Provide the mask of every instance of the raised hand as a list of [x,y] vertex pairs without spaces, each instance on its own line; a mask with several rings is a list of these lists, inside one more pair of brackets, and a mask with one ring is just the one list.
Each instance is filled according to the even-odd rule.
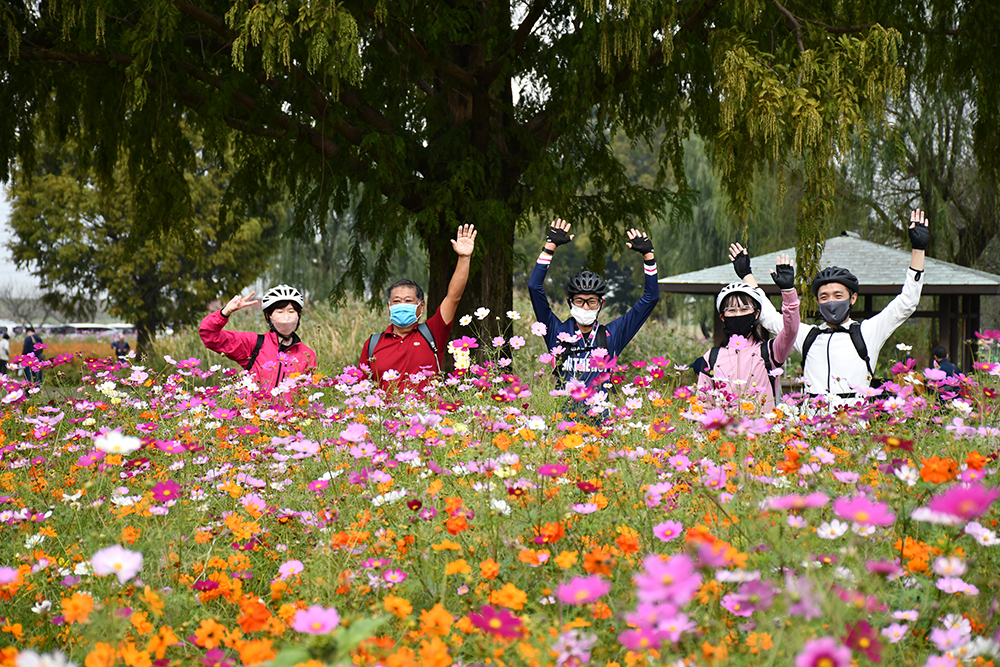
[[911,212],[911,221],[908,230],[911,245],[914,250],[926,250],[929,243],[929,220],[926,220],[924,211],[918,209]]
[[750,262],[750,258],[747,249],[738,243],[732,243],[729,249],[729,257],[733,264],[734,270],[741,280],[745,280],[746,276],[752,273]]
[[627,247],[643,255],[653,253],[653,246],[651,241],[645,233],[633,228],[628,231],[627,235],[630,241],[626,243]]
[[564,220],[558,218],[551,223],[547,234],[545,247],[549,250],[554,250],[559,246],[567,244],[575,238],[575,235],[570,235],[569,231],[572,225]]
[[456,234],[456,238],[451,240],[453,248],[459,257],[470,257],[474,249],[477,232],[472,224],[460,225]]
[[231,299],[221,310],[223,316],[228,317],[238,311],[256,304],[260,302],[257,300],[252,300],[254,293],[252,290],[246,298],[238,294]]
[[776,263],[775,270],[771,272],[771,276],[774,283],[782,290],[789,290],[794,289],[794,282],[795,274],[793,264],[788,255],[779,255],[776,259]]

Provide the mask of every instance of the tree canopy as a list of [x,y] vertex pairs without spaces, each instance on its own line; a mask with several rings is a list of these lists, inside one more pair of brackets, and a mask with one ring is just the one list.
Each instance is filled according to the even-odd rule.
[[136,326],[138,350],[144,351],[159,329],[196,323],[204,314],[205,304],[224,295],[232,295],[263,272],[277,231],[273,218],[267,215],[248,217],[225,238],[218,233],[219,210],[227,183],[226,166],[211,163],[200,156],[196,159],[197,172],[187,175],[192,215],[185,221],[190,234],[139,238],[134,233],[133,196],[122,173],[115,173],[116,190],[100,192],[90,180],[88,167],[74,156],[72,146],[43,138],[36,148],[36,172],[30,175],[16,170],[11,185],[13,239],[8,244],[14,261],[38,277],[47,304],[70,317],[92,318],[103,300],[112,314],[131,320]]
[[[190,191],[183,174],[195,156],[182,125],[195,125],[216,154],[232,148],[237,162],[224,209],[244,216],[266,191],[290,194],[300,235],[325,223],[330,212],[353,208],[350,259],[335,291],[381,286],[394,275],[393,254],[414,232],[427,248],[432,303],[445,293],[454,258],[448,240],[458,224],[473,222],[482,231],[466,301],[500,310],[510,306],[514,231],[556,213],[589,230],[595,262],[620,243],[625,227],[681,210],[686,192],[682,144],[692,131],[704,138],[736,219],[749,220],[753,173],[798,161],[805,191],[797,215],[800,271],[814,270],[834,201],[835,167],[846,151],[878,144],[885,128],[885,104],[915,80],[970,92],[975,109],[974,146],[986,173],[996,173],[997,63],[992,55],[1000,9],[988,1],[830,0],[815,2],[688,0],[412,0],[276,1],[224,0],[52,0],[41,2],[12,1],[1,6],[4,116],[0,124],[0,153],[6,176],[16,160],[33,170],[36,127],[75,139],[102,181],[110,181],[117,158],[126,156],[140,230],[174,230],[190,218]],[[631,183],[611,147],[614,135],[649,143],[659,127],[665,129],[657,149],[658,177],[653,184]]]

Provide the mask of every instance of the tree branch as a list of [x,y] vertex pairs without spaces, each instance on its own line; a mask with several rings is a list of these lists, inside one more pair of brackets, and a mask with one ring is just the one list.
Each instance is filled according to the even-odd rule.
[[797,44],[800,52],[804,52],[805,50],[802,38],[802,26],[796,17],[777,0],[771,0],[773,5],[785,16],[792,25],[796,35]]
[[520,54],[537,22],[543,15],[549,0],[535,0],[535,1],[525,18],[518,27],[513,36],[509,48],[500,54],[484,67],[478,78],[481,84],[487,86],[493,82],[499,74],[504,63],[510,58],[515,58]]

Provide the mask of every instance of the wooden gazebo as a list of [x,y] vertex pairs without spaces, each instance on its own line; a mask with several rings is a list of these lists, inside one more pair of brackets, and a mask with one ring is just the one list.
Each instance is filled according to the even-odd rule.
[[[973,361],[970,346],[964,344],[980,327],[980,296],[1000,294],[1000,276],[938,260],[926,258],[922,297],[935,296],[937,308],[933,310],[916,310],[912,318],[935,318],[939,321],[940,343],[949,350],[950,358],[965,370],[970,370]],[[910,259],[910,252],[884,246],[861,239],[853,233],[846,233],[827,240],[820,263],[820,267],[837,266],[849,269],[858,277],[860,283],[859,306],[855,307],[851,317],[862,320],[876,313],[874,296],[893,296],[899,294]],[[660,292],[700,295],[715,295],[724,286],[737,279],[730,263],[660,279]],[[779,291],[769,274],[775,255],[786,254],[795,259],[795,248],[789,248],[764,254],[754,253],[755,277],[767,295],[777,295]],[[721,341],[721,320],[715,317],[715,338]]]

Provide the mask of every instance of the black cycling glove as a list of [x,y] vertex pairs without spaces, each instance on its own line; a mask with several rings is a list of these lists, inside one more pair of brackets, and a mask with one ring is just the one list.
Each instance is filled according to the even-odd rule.
[[566,230],[554,227],[550,227],[547,235],[546,242],[552,243],[558,247],[559,246],[569,243],[571,239]]
[[918,222],[913,227],[908,229],[909,236],[913,250],[926,250],[929,243],[929,227],[926,225]]
[[771,273],[772,280],[782,291],[794,289],[794,282],[795,274],[793,266],[789,264],[778,264]]
[[629,240],[632,250],[644,255],[645,254],[653,252],[653,245],[649,237],[644,235],[635,237]]
[[750,259],[746,249],[733,259],[733,267],[740,280],[744,280],[746,276],[752,273]]

